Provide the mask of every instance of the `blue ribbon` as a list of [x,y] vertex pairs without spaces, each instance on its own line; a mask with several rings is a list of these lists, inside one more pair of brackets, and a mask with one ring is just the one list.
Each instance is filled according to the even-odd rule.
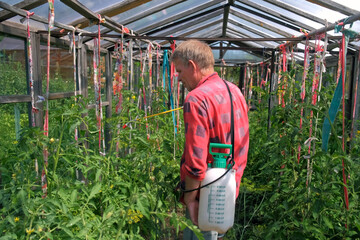
[[[342,77],[347,75],[346,74],[346,57],[349,38],[357,35],[358,34],[354,31],[349,29],[344,29],[342,31],[345,36],[345,49],[342,50],[345,51],[345,60],[344,58],[345,71],[340,73],[340,78],[338,79],[338,83],[334,93],[334,95],[330,105],[329,112],[329,118],[325,117],[322,130],[322,150],[326,152],[327,152],[328,148],[328,144],[330,136],[331,129],[331,125],[332,123],[333,124],[341,103],[343,87],[342,89]],[[335,29],[336,34],[337,32],[341,31],[342,26],[336,25]],[[344,19],[343,22],[345,26],[347,19]],[[352,25],[351,23],[350,28]],[[331,120],[331,124],[330,123]]]
[[[165,91],[166,72],[167,70],[168,82],[168,87],[170,99],[171,106],[171,110],[174,109],[174,104],[172,92],[171,87],[171,78],[170,73],[171,75],[170,68],[170,64],[168,58],[168,51],[166,50],[164,50],[163,65],[163,90]],[[175,134],[177,134],[176,120],[174,111],[172,111],[173,122],[175,131]],[[164,107],[165,105],[165,99],[164,101]]]

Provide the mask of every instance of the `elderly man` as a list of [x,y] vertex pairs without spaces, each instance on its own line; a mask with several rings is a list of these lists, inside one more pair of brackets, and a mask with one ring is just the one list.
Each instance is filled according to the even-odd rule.
[[[206,44],[202,42],[193,40],[189,40],[181,43],[175,50],[171,58],[178,73],[178,78],[189,92],[184,103],[185,145],[181,161],[180,173],[181,181],[181,188],[187,190],[197,189],[205,176],[207,168],[207,163],[212,162],[212,157],[209,153],[209,143],[218,143],[231,144],[231,108],[233,108],[234,128],[234,153],[235,163],[233,167],[236,171],[236,181],[237,191],[236,196],[238,196],[240,183],[243,172],[246,166],[249,143],[249,127],[247,114],[248,110],[245,100],[239,88],[234,84],[227,82],[232,96],[233,106],[231,106],[229,92],[225,83],[214,70],[214,57],[211,48]],[[187,215],[196,226],[198,223],[199,190],[190,192],[185,191],[180,201],[185,204],[187,209]],[[205,239],[216,239],[219,237],[217,232],[212,231],[210,232],[203,232]],[[189,229],[184,230],[184,240],[197,239]]]

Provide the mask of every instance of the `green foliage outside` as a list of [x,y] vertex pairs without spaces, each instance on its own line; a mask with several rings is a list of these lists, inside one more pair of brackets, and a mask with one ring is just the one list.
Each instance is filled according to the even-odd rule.
[[26,77],[25,66],[20,62],[15,60],[14,57],[15,54],[10,55],[6,55],[5,51],[0,50],[0,87],[1,85],[0,91],[0,95],[25,95],[27,92]]

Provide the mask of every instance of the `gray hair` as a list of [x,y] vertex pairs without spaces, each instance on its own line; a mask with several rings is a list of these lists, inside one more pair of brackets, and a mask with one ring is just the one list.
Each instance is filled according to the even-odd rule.
[[178,60],[182,61],[185,66],[188,66],[189,60],[193,61],[198,65],[201,70],[212,68],[214,67],[214,57],[211,49],[206,43],[196,40],[189,40],[181,43],[175,50],[172,55],[170,59],[171,61]]

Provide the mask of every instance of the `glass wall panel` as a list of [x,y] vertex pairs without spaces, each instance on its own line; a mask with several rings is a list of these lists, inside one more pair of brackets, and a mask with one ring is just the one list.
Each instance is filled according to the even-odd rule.
[[23,95],[27,94],[26,68],[25,45],[25,41],[22,39],[15,38],[3,35],[2,36],[0,32],[0,87],[0,95]]
[[[90,103],[94,104],[95,102],[95,97],[94,78],[94,73],[93,56],[93,52],[87,52],[87,71],[88,91],[88,96]],[[101,98],[103,102],[106,101],[106,88],[105,90],[106,82],[105,62],[105,56],[101,55],[100,65],[101,83]]]
[[[69,92],[74,91],[74,84],[73,61],[73,54],[68,52],[70,50],[53,47],[51,47],[50,54],[50,80],[49,91],[50,93],[61,92]],[[47,68],[47,47],[42,45],[41,46],[41,72],[43,88],[43,93],[44,95],[46,90]]]
[[0,133],[1,131],[0,138],[0,159],[6,159],[9,150],[13,149],[17,143],[21,135],[21,131],[25,128],[29,127],[28,112],[28,103],[18,103],[14,104],[0,104]]

